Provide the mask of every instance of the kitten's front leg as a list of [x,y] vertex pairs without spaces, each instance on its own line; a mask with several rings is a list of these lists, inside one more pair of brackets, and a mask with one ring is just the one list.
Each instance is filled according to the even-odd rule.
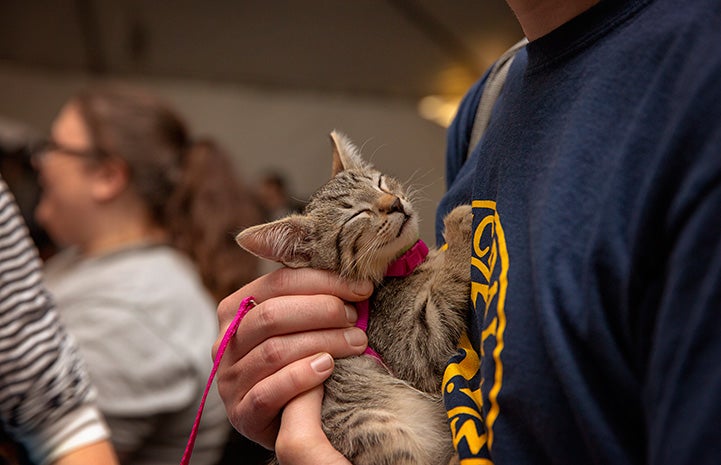
[[[409,378],[415,386],[428,392],[433,392],[440,387],[440,381],[448,359],[453,352],[465,325],[465,317],[470,294],[470,278],[473,210],[470,205],[463,205],[453,209],[444,219],[444,236],[447,242],[446,250],[435,253],[429,258],[428,266],[422,276],[417,277],[426,282],[418,288],[419,292],[414,295],[414,313],[424,330],[417,333],[418,338],[410,345],[417,345],[418,359],[424,361]],[[408,353],[412,353],[414,349],[410,347]]]

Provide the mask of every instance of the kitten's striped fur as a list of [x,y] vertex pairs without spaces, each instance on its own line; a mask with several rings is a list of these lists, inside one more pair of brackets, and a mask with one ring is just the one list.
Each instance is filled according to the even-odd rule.
[[376,170],[362,158],[356,147],[343,134],[332,132],[333,178],[312,196],[303,214],[250,228],[240,233],[236,239],[241,246],[261,257],[281,262],[291,267],[312,267],[336,272],[350,279],[372,279],[377,285],[370,302],[371,314],[368,330],[369,345],[381,355],[388,369],[367,355],[337,360],[333,375],[326,382],[322,415],[324,428],[332,444],[355,465],[427,464],[446,465],[454,454],[441,397],[441,384],[444,367],[458,340],[464,325],[470,286],[471,208],[467,206],[456,207],[445,219],[445,238],[448,246],[445,251],[431,250],[425,262],[406,278],[383,278],[387,265],[418,240],[418,217],[401,184]]

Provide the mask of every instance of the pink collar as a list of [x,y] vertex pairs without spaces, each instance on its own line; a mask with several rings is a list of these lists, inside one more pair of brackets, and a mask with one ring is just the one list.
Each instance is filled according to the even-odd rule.
[[429,250],[425,243],[419,239],[415,244],[402,255],[391,263],[388,267],[385,274],[386,277],[404,277],[410,275],[424,261],[428,254]]
[[[391,263],[386,270],[385,277],[404,277],[410,275],[425,259],[429,251],[425,243],[419,239],[413,246],[402,255]],[[370,315],[369,300],[356,303],[356,307],[358,315],[358,319],[355,326],[367,332],[367,329]],[[369,346],[364,352],[365,355],[369,355],[375,358],[382,364],[382,359],[378,353]]]

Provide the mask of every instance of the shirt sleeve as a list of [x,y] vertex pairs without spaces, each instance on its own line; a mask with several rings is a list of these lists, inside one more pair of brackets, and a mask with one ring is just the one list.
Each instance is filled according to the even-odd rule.
[[18,209],[4,181],[0,177],[0,421],[4,430],[27,448],[33,460],[38,463],[47,463],[74,449],[108,438],[109,433],[94,402],[94,392],[72,342],[60,324],[53,304],[43,286],[40,262]]
[[648,417],[651,452],[650,463],[715,463],[721,455],[721,372],[719,365],[721,358],[721,223],[721,187],[719,183],[696,208],[685,229],[679,233],[678,244],[669,263],[665,288],[651,334],[647,376],[645,386],[645,405]]
[[678,186],[672,199],[655,203],[667,211],[664,225],[659,225],[654,235],[648,234],[643,242],[657,246],[652,251],[647,244],[647,257],[664,256],[663,251],[668,250],[665,261],[649,268],[659,277],[656,285],[660,292],[652,291],[653,301],[648,303],[649,315],[643,322],[646,329],[640,342],[647,346],[644,379],[644,409],[647,415],[649,447],[649,464],[716,464],[721,456],[721,193],[721,110],[718,104],[721,93],[715,81],[700,94],[709,105],[696,105],[692,111],[678,114],[684,121],[678,134],[683,134],[681,147],[674,151],[663,184]]

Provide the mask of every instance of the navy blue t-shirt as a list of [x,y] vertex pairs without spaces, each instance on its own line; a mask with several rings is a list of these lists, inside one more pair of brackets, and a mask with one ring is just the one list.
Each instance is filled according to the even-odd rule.
[[469,158],[465,158],[483,79],[469,91],[448,134],[448,191],[439,208],[439,219],[457,204],[472,203],[474,210],[471,312],[468,329],[446,371],[443,388],[454,440],[464,464],[675,464],[721,464],[721,3],[717,0],[606,1],[518,51],[484,137]]

